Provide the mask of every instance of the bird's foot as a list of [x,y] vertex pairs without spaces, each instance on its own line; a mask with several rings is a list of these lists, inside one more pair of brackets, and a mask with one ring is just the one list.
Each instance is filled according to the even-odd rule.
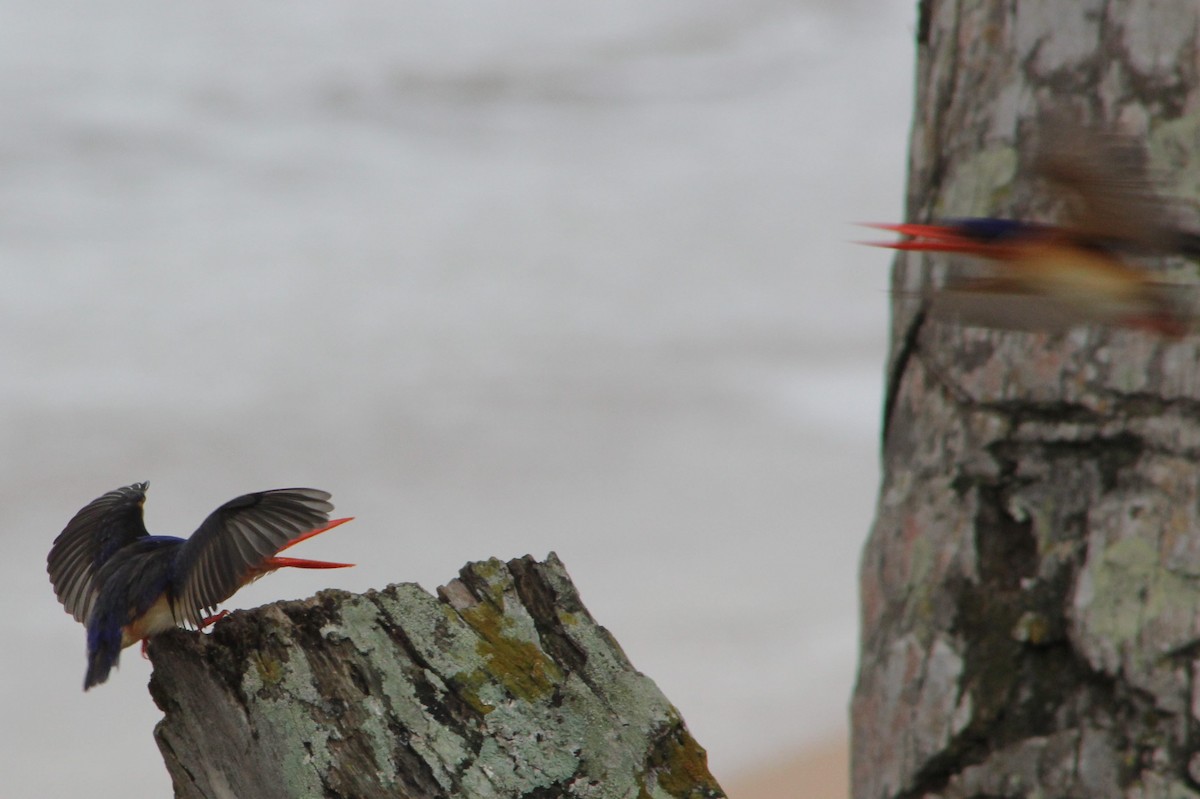
[[229,614],[229,610],[223,610],[213,616],[209,616],[202,619],[197,629],[201,630],[214,624],[225,617]]

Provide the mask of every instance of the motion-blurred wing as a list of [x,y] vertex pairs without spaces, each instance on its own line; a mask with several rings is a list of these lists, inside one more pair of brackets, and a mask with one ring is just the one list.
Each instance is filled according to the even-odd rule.
[[954,281],[929,293],[929,318],[974,327],[1031,332],[1061,333],[1079,325],[1106,324],[1121,327],[1148,328],[1165,332],[1160,325],[1170,325],[1172,336],[1196,329],[1200,320],[1200,287],[1163,283],[1142,283],[1138,297],[1123,302],[1080,304],[1057,296],[1029,291],[1010,280],[981,278]]
[[333,508],[329,492],[308,488],[288,488],[248,494],[230,501],[213,512],[181,548],[175,564],[174,581],[174,610],[182,621],[197,627],[209,610],[233,594],[250,579],[255,568],[300,536],[325,525]]
[[1094,320],[1077,309],[1065,304],[1059,299],[1027,292],[995,290],[981,291],[964,286],[935,290],[931,296],[928,318],[973,327],[1030,332],[1062,332]]
[[1180,248],[1178,225],[1171,215],[1171,207],[1158,193],[1158,188],[1147,166],[1147,155],[1141,143],[1131,137],[1086,128],[1060,120],[1049,120],[1042,128],[1034,170],[1062,193],[1069,210],[1065,224],[1086,238],[1138,251],[1169,252]]
[[96,575],[105,562],[116,552],[131,542],[148,535],[143,519],[143,508],[148,482],[142,482],[108,492],[90,503],[78,512],[55,540],[47,560],[47,570],[56,595],[65,608],[77,621],[86,622],[97,595]]

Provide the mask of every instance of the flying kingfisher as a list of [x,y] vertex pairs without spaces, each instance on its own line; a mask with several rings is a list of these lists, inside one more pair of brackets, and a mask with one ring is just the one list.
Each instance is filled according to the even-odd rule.
[[1200,258],[1200,234],[1182,230],[1171,222],[1168,206],[1156,195],[1144,163],[1145,153],[1128,138],[1059,124],[1048,125],[1030,172],[1053,187],[1065,211],[1060,225],[1001,218],[964,218],[937,224],[869,224],[909,238],[876,245],[906,251],[961,253],[985,259],[992,265],[986,277],[952,277],[932,296],[934,315],[999,327],[1063,327],[1084,322],[1100,322],[1144,329],[1176,337],[1191,330],[1196,312],[1182,300],[1195,286],[1166,282],[1137,262],[1141,257],[1175,255]]
[[87,667],[84,690],[105,681],[124,647],[147,638],[180,625],[201,628],[225,615],[207,615],[244,585],[282,566],[318,569],[348,567],[352,564],[278,557],[278,552],[352,519],[330,519],[330,493],[312,488],[285,488],[247,494],[231,500],[210,514],[189,539],[149,534],[144,525],[143,510],[148,481],[110,491],[79,510],[55,540],[46,563],[53,589],[66,611],[87,627]]

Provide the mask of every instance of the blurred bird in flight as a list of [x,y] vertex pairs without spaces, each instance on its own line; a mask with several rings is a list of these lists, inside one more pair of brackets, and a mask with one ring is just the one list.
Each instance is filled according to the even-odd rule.
[[1200,234],[1180,229],[1170,221],[1170,207],[1156,194],[1144,164],[1144,152],[1128,138],[1089,131],[1062,124],[1048,124],[1031,172],[1056,190],[1067,209],[1059,225],[1000,218],[965,218],[938,224],[868,224],[908,237],[896,242],[872,244],[897,250],[965,254],[984,259],[992,266],[986,277],[952,277],[931,296],[931,316],[991,327],[1029,329],[1059,329],[1091,321],[1143,329],[1170,336],[1181,336],[1194,326],[1196,311],[1184,301],[1194,286],[1162,281],[1138,259],[1176,255],[1200,259]]
[[148,483],[142,482],[108,492],[78,511],[54,542],[46,565],[54,591],[67,612],[87,627],[87,667],[84,690],[105,681],[124,647],[144,639],[182,624],[199,629],[226,615],[208,616],[217,605],[260,576],[282,567],[319,569],[347,567],[351,564],[278,557],[279,552],[351,519],[330,520],[330,493],[310,488],[277,489],[239,496],[212,512],[189,539],[149,534],[143,523],[143,507]]

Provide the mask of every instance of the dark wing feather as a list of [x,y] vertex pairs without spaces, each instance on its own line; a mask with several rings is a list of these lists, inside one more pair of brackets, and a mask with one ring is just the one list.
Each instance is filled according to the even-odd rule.
[[247,582],[253,570],[303,534],[325,525],[333,508],[329,493],[311,488],[288,488],[248,494],[230,501],[213,512],[181,548],[176,560],[173,584],[175,613],[179,619],[197,627],[206,614]]
[[142,482],[108,492],[90,503],[78,512],[55,540],[47,560],[47,570],[56,595],[66,610],[81,622],[86,622],[97,595],[96,575],[102,565],[116,552],[131,542],[148,534],[143,522],[143,508],[148,482]]
[[1147,154],[1140,142],[1118,133],[1085,128],[1053,117],[1045,122],[1033,169],[1062,192],[1070,210],[1067,225],[1090,240],[1111,242],[1135,251],[1160,252],[1178,250],[1181,245],[1169,204],[1158,193],[1158,184],[1147,165]]

